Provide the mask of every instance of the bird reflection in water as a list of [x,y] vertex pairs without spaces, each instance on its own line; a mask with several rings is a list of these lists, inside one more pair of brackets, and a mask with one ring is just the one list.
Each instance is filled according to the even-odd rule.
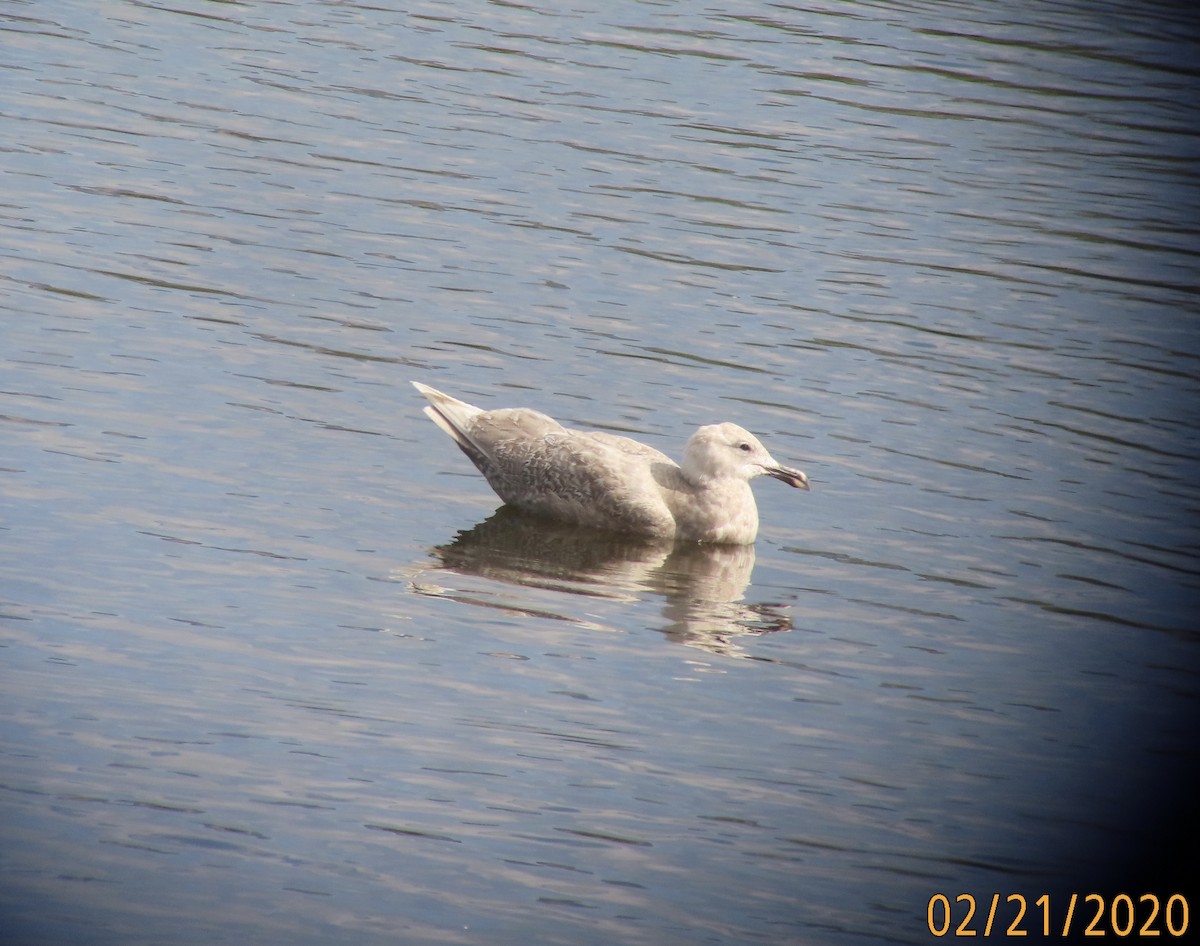
[[[774,604],[744,604],[755,560],[754,545],[703,545],[608,532],[549,521],[503,505],[492,516],[433,550],[439,562],[438,569],[520,587],[550,590],[583,597],[633,601],[655,596],[663,600],[661,632],[672,641],[726,656],[750,657],[736,639],[792,629],[787,606]],[[586,626],[598,626],[588,619],[535,607],[452,591],[419,575],[410,579],[411,590],[517,613],[563,620]]]

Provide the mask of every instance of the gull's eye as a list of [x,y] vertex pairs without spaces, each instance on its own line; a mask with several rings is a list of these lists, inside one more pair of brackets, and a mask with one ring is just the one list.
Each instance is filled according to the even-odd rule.
[[751,452],[752,448],[750,444],[746,442],[743,442],[738,445],[738,448],[744,452]]

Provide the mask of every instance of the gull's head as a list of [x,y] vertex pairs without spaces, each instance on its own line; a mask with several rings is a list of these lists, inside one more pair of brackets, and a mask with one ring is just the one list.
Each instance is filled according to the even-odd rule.
[[724,479],[749,480],[764,474],[780,480],[796,488],[809,489],[808,477],[800,470],[783,466],[776,461],[754,435],[737,425],[729,423],[700,427],[687,443],[682,468],[687,478],[699,484]]

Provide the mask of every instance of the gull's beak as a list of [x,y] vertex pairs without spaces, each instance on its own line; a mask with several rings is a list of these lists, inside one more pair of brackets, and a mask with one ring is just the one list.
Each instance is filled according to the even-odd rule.
[[781,466],[764,467],[764,472],[769,476],[777,479],[793,487],[806,490],[810,489],[808,478],[805,473],[799,470]]

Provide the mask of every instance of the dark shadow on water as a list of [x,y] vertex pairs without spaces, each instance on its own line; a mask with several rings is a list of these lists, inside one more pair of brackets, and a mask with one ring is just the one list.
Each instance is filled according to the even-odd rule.
[[[533,517],[505,505],[473,528],[459,533],[451,542],[433,548],[440,569],[519,587],[551,590],[572,595],[617,600],[661,600],[663,622],[656,629],[673,641],[727,656],[746,656],[736,639],[792,629],[789,611],[784,605],[743,603],[755,562],[754,547],[686,544],[577,527]],[[573,608],[568,603],[565,614],[553,615],[570,621]],[[422,594],[427,586],[413,581],[414,590]]]

